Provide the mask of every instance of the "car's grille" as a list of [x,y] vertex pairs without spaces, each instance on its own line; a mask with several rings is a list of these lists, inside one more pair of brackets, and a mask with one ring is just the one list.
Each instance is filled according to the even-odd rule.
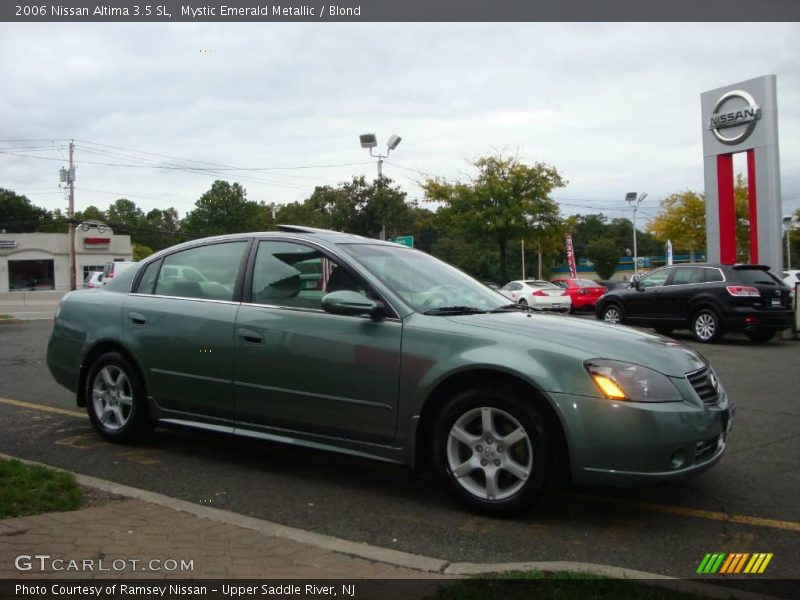
[[698,395],[706,405],[714,405],[719,401],[720,391],[718,379],[710,367],[706,367],[701,369],[687,374],[687,378]]

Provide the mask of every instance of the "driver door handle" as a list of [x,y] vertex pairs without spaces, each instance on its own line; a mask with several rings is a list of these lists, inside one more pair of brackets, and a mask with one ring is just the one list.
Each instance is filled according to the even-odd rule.
[[239,328],[237,332],[238,336],[245,341],[251,343],[255,344],[259,344],[263,343],[264,339],[263,335],[251,329],[245,328]]
[[146,316],[140,313],[136,312],[129,312],[129,317],[132,322],[136,324],[144,325],[147,320]]

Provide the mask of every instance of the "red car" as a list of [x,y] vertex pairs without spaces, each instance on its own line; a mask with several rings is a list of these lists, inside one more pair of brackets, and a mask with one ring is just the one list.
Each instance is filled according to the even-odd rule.
[[572,302],[572,311],[584,309],[593,309],[599,299],[606,291],[605,287],[591,280],[564,278],[552,279],[552,283],[564,289],[571,298]]

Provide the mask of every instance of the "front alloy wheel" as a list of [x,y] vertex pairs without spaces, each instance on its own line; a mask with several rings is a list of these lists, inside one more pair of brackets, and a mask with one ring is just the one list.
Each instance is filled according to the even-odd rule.
[[461,486],[472,495],[485,500],[501,500],[512,496],[522,488],[530,475],[533,463],[533,452],[528,434],[522,425],[514,417],[503,411],[492,407],[479,407],[466,412],[451,427],[447,445],[448,468]]
[[505,390],[471,389],[461,393],[448,404],[437,422],[434,439],[434,457],[439,475],[456,500],[474,511],[492,515],[504,515],[513,514],[529,508],[545,495],[553,478],[555,454],[546,420],[538,413],[531,399],[523,400],[513,393]]

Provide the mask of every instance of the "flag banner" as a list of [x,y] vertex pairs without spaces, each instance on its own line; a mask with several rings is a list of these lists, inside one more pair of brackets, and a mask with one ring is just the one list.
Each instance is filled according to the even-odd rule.
[[667,265],[672,265],[673,263],[673,248],[671,242],[671,240],[668,240],[666,245],[666,249]]
[[567,256],[570,272],[572,278],[577,278],[577,271],[576,262],[573,245],[571,234],[566,234],[566,248]]

